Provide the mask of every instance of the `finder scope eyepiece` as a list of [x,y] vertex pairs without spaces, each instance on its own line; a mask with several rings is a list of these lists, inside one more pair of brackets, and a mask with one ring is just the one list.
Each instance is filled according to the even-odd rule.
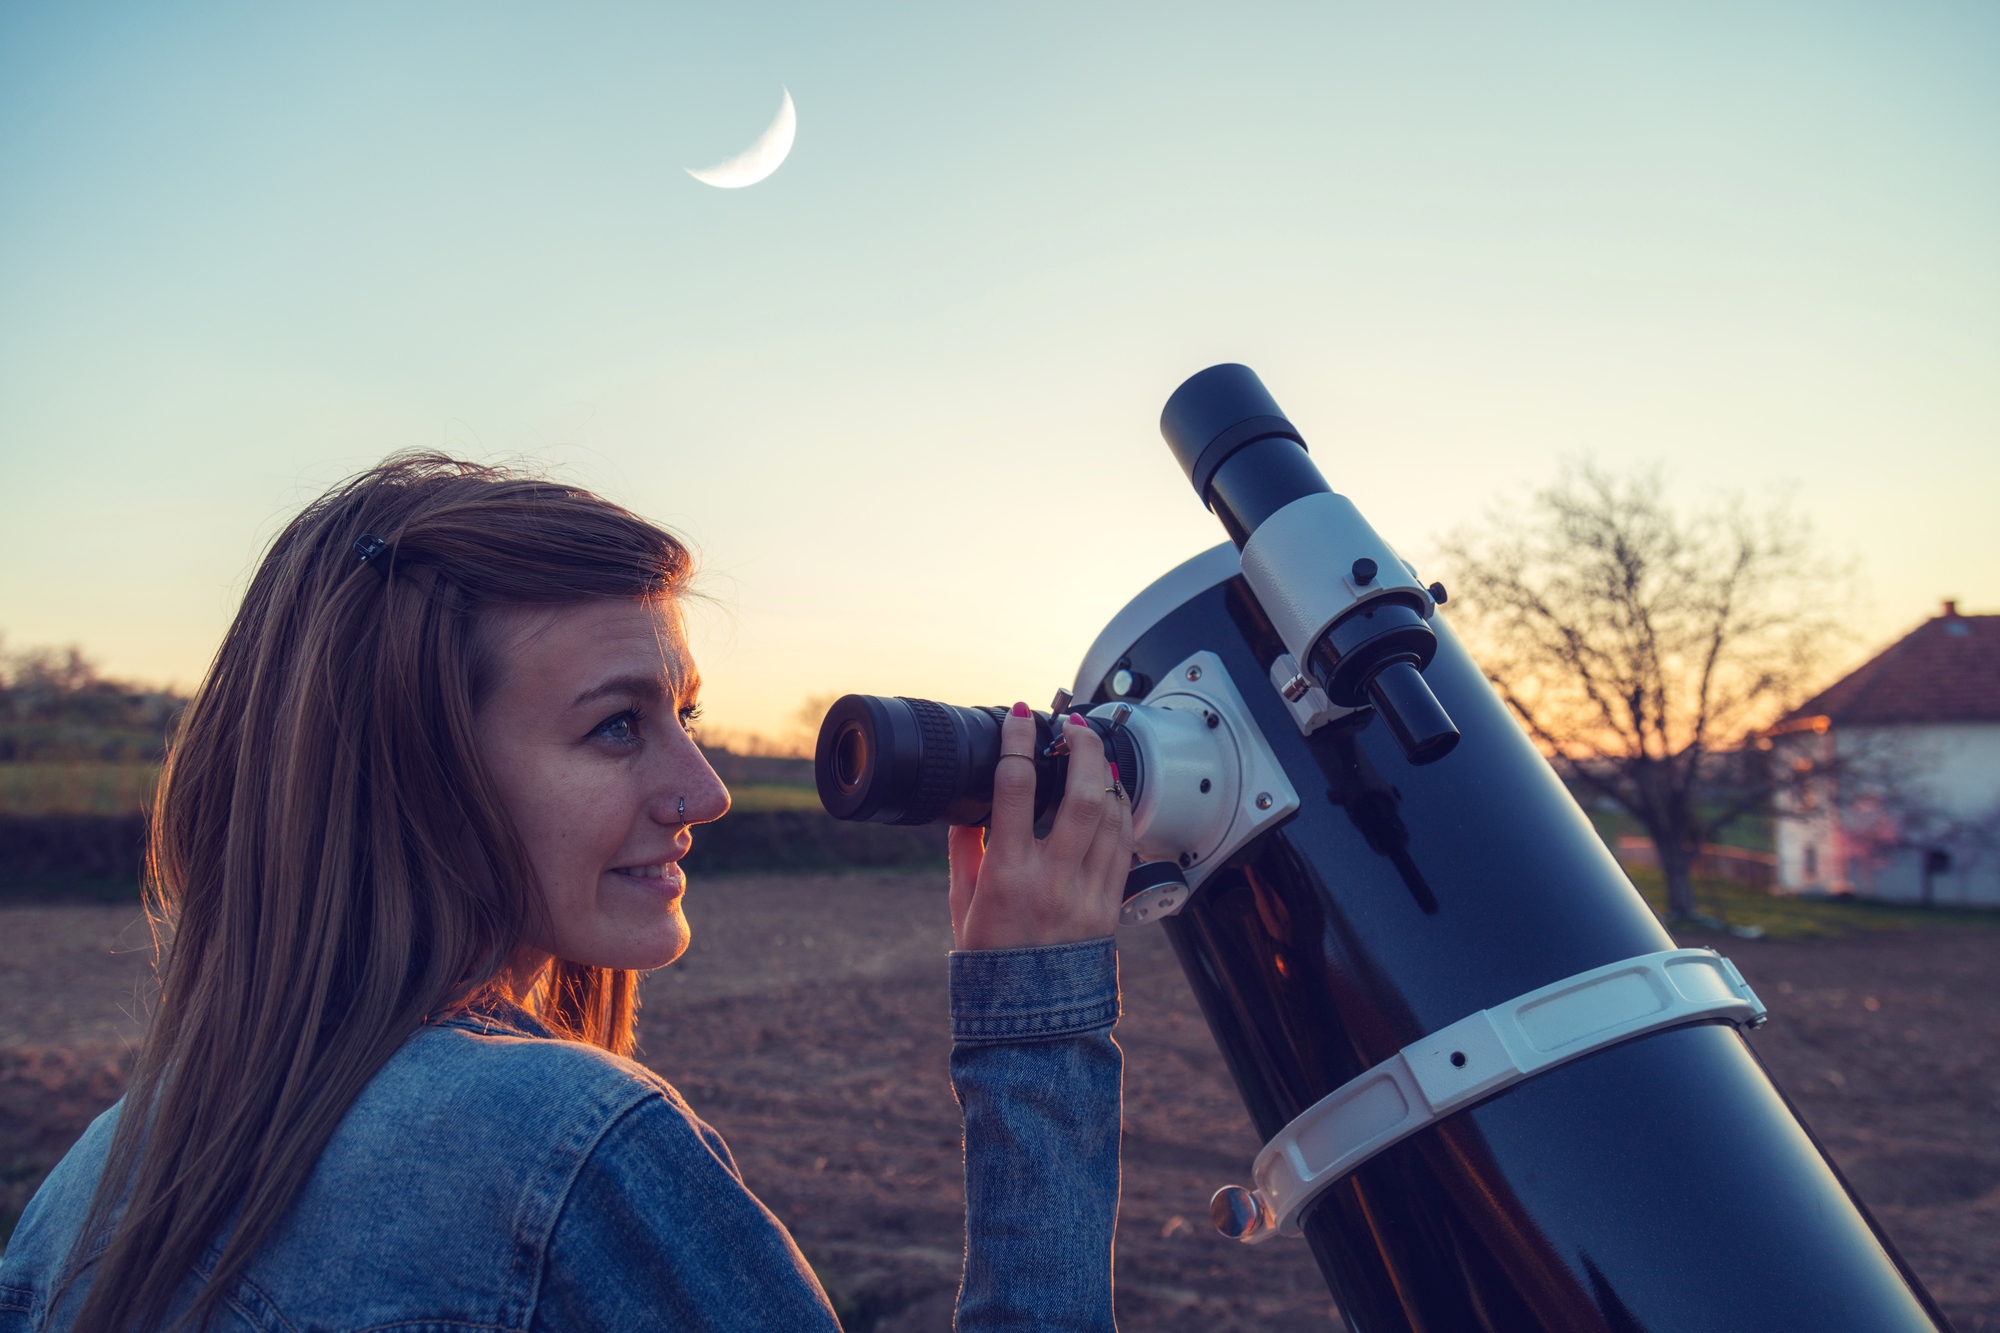
[[1429,763],[1450,753],[1460,734],[1420,674],[1436,653],[1437,637],[1426,622],[1436,606],[1431,594],[1345,497],[1335,494],[1307,454],[1303,439],[1253,371],[1239,364],[1208,367],[1185,381],[1168,400],[1161,417],[1161,432],[1202,500],[1218,517],[1241,552],[1242,572],[1294,658],[1318,679],[1333,703],[1350,708],[1373,705],[1413,764]]

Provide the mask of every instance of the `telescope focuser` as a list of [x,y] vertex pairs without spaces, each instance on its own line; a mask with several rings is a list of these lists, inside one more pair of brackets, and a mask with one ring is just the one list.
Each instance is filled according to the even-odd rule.
[[1343,708],[1375,707],[1412,764],[1430,763],[1450,752],[1460,734],[1421,676],[1438,649],[1428,622],[1438,601],[1346,498],[1334,493],[1306,453],[1303,439],[1253,372],[1240,364],[1209,367],[1184,382],[1165,405],[1160,429],[1205,504],[1216,514],[1239,549],[1243,575],[1293,657],[1335,703]]

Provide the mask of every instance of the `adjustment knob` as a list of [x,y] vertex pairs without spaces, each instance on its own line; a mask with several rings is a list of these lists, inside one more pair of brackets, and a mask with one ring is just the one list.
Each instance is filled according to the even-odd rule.
[[1224,1236],[1245,1243],[1251,1243],[1264,1236],[1275,1224],[1275,1219],[1259,1193],[1238,1185],[1227,1185],[1218,1190],[1211,1200],[1211,1220],[1217,1231]]

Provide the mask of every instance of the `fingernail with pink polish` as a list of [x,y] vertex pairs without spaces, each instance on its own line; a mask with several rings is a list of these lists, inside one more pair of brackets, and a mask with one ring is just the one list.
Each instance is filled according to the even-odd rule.
[[1013,717],[1022,718],[1030,716],[1030,711],[1025,702],[1017,702],[1012,707],[1011,712]]
[[1114,783],[1120,781],[1119,767],[1115,761],[1111,761],[1109,766],[1110,768],[1110,773]]
[[1068,719],[1069,725],[1077,727],[1083,727],[1088,725],[1082,715],[1072,712]]

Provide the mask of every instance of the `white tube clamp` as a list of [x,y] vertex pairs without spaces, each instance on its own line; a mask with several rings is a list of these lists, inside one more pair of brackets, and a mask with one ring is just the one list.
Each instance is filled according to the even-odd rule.
[[1418,1041],[1327,1095],[1280,1130],[1254,1159],[1255,1191],[1227,1185],[1213,1199],[1210,1212],[1219,1231],[1249,1244],[1300,1232],[1302,1212],[1320,1193],[1384,1150],[1437,1121],[1538,1074],[1607,1047],[1659,1030],[1702,1021],[1725,1020],[1746,1028],[1761,1025],[1767,1011],[1730,961],[1707,949],[1675,949],[1633,958],[1587,971],[1473,1014]]
[[[1240,553],[1241,573],[1292,656],[1301,664],[1309,663],[1311,650],[1328,628],[1362,603],[1389,594],[1406,594],[1428,619],[1435,610],[1432,596],[1347,497],[1332,493],[1317,493],[1298,498],[1267,517],[1248,538]],[[1376,571],[1367,583],[1356,583],[1355,564],[1365,559]]]

